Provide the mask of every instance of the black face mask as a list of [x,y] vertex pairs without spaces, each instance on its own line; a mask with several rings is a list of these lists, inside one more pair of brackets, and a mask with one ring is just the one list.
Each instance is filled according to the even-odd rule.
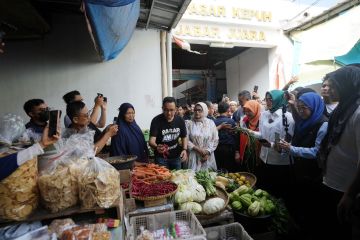
[[38,114],[39,119],[38,117],[39,121],[46,123],[44,122],[47,122],[49,119],[49,111],[43,111]]

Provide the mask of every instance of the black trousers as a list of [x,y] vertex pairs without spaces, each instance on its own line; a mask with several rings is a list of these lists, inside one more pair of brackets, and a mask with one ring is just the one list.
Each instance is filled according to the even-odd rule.
[[218,170],[225,169],[223,170],[227,170],[227,172],[235,172],[235,149],[234,145],[219,144],[217,147],[217,148],[214,153]]

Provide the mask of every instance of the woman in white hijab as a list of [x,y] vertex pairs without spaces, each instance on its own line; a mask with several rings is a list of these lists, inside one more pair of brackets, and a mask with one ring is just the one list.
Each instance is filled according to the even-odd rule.
[[210,169],[217,170],[214,152],[218,144],[218,132],[215,125],[213,121],[207,118],[208,109],[205,103],[200,102],[195,105],[193,118],[186,121],[187,132],[188,142],[189,158],[188,163],[188,168],[194,170],[194,171]]

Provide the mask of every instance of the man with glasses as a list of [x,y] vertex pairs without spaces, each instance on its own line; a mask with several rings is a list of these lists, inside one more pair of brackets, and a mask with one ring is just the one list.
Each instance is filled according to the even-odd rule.
[[25,112],[30,117],[30,121],[25,125],[26,129],[29,129],[40,136],[41,136],[47,124],[49,117],[48,107],[44,100],[40,99],[31,99],[26,102],[25,103],[23,107]]
[[[153,118],[150,129],[150,137],[149,144],[155,151],[155,162],[160,165],[164,166],[170,169],[181,169],[181,162],[187,161],[187,135],[185,123],[183,119],[175,114],[176,112],[176,105],[174,97],[165,97],[163,100],[163,106],[162,104],[163,113]],[[182,147],[179,143],[179,139],[181,139]]]
[[95,131],[94,140],[94,144],[96,149],[96,153],[100,152],[106,144],[109,139],[113,136],[115,136],[118,130],[118,124],[112,124],[106,127],[106,128],[102,133],[90,120],[90,111],[83,102],[79,101],[75,101],[68,104],[66,110],[67,115],[68,115],[72,122],[68,129],[67,128],[64,134],[64,138],[66,138],[73,134],[80,133],[85,133],[90,130]]

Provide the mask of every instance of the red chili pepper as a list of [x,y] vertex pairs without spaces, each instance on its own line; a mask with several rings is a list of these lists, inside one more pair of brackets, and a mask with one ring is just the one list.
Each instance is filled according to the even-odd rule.
[[169,193],[173,191],[177,188],[176,184],[175,184],[171,182],[160,182],[147,185],[145,185],[135,181],[136,182],[133,182],[132,194],[135,196],[147,197],[154,196],[164,195]]

